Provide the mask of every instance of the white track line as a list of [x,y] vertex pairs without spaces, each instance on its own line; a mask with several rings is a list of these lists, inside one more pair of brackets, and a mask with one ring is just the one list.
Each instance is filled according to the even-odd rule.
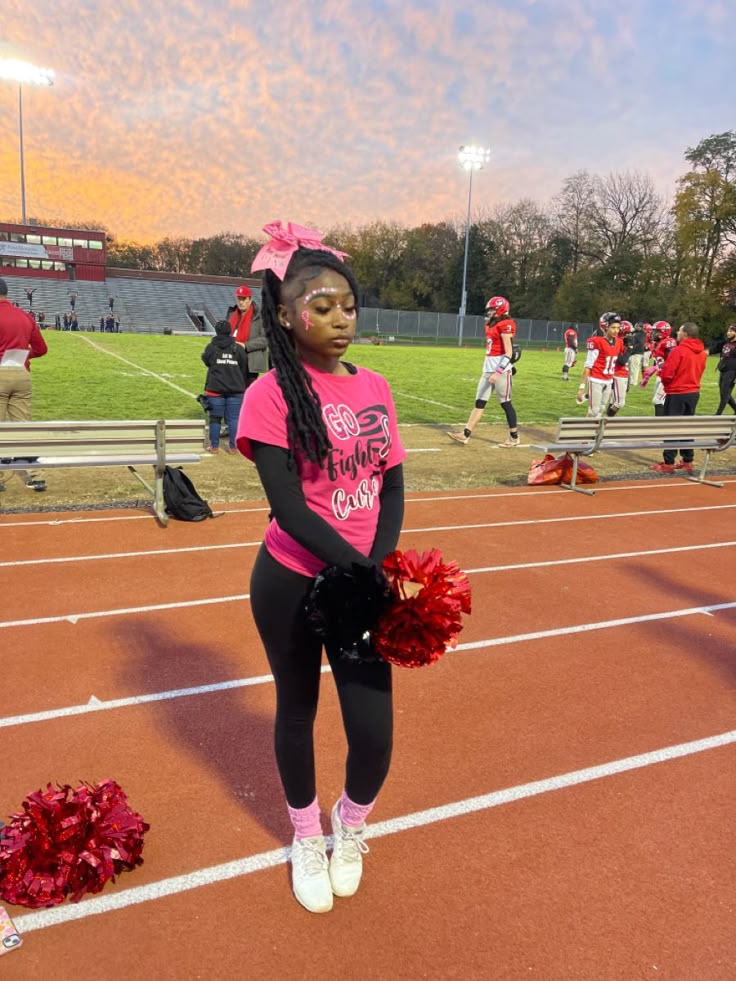
[[[623,512],[608,514],[582,515],[539,519],[529,519],[476,524],[469,524],[449,526],[432,526],[421,528],[403,528],[400,534],[431,533],[441,531],[459,531],[483,528],[509,527],[579,521],[606,520],[612,518],[628,518],[654,515],[683,513],[694,514],[705,511],[736,508],[736,504],[692,508]],[[44,559],[14,560],[0,563],[0,568],[7,567],[112,559],[153,555],[173,555],[181,553],[245,547],[258,547],[261,543],[261,539],[253,542],[231,543],[206,546],[196,546],[166,549],[116,553],[105,553]]]
[[[4,528],[19,527],[27,528],[68,525],[74,524],[100,523],[142,520],[150,522],[154,516],[152,512],[130,515],[120,515],[80,518],[51,519],[8,522],[0,521],[0,531]],[[270,511],[269,507],[264,506],[244,509],[227,509],[220,511],[217,515],[242,514]]]
[[[533,491],[525,490],[448,495],[428,497],[418,497],[406,496],[405,504],[442,502],[451,501],[460,502],[474,500],[488,500],[508,498],[538,497],[548,495],[560,495],[560,488],[546,489],[538,488]],[[144,514],[79,518],[50,519],[19,521],[0,521],[0,529],[14,527],[59,526],[67,524],[77,524],[140,520],[150,521],[152,516],[149,512]],[[629,490],[641,491],[692,488],[692,482],[681,480],[670,483],[658,479],[646,483],[630,484],[621,484],[598,488],[596,494],[617,493]],[[268,505],[250,508],[225,508],[224,514],[244,514],[270,511]],[[725,479],[725,485],[736,484],[736,480]]]
[[250,594],[239,594],[230,596],[157,604],[146,606],[77,613],[48,617],[44,617],[22,620],[0,622],[0,628],[39,625],[67,621],[73,624],[80,620],[111,617],[210,605],[248,600]]
[[261,546],[262,540],[251,542],[245,542],[200,546],[193,546],[169,549],[144,550],[127,552],[81,555],[50,558],[0,562],[0,568],[93,561],[156,556],[164,555],[169,556],[182,554]]
[[[0,728],[4,728],[33,723],[88,714],[97,712],[137,706],[186,697],[196,696],[247,687],[253,687],[272,683],[275,679],[269,674],[205,685],[152,693],[138,696],[102,701],[93,696],[88,703],[18,716],[0,718]],[[325,674],[331,673],[330,665],[323,665],[320,671]]]
[[[0,628],[34,626],[51,623],[68,622],[74,624],[81,620],[147,613],[165,610],[186,608],[221,603],[249,600],[249,594],[236,594],[229,596],[140,606],[79,613],[70,613],[47,617],[5,621],[0,621]],[[565,559],[482,567],[466,570],[468,574],[479,574],[509,570],[541,568],[597,561],[603,561],[696,551],[735,546],[736,542],[722,542],[640,551],[577,557]],[[115,556],[103,555],[54,560],[31,560],[31,565],[37,562],[76,561],[114,558]],[[211,547],[204,546],[193,549],[184,549],[181,551],[201,551]],[[140,555],[159,554],[143,552],[128,555]],[[221,548],[226,546],[212,546],[212,548]],[[121,553],[121,557],[125,557],[125,553]],[[249,545],[258,543],[243,543]]]
[[[216,603],[233,602],[250,599],[249,594],[237,594],[231,596],[149,605],[127,608],[62,614],[50,617],[5,621],[0,621],[0,628],[33,626],[64,621],[75,623],[79,620],[153,612],[163,610],[185,608]],[[597,561],[602,561],[704,550],[735,546],[736,542],[719,542],[667,548],[577,557],[563,559],[482,567],[465,570],[469,574],[478,574],[511,570],[541,568]],[[108,554],[41,560],[25,560],[17,562],[0,563],[0,566],[27,565],[67,562],[104,560],[129,557],[143,557],[160,554],[168,555],[174,552],[196,552],[228,548],[259,546],[260,542],[222,546],[199,546],[177,550]]]
[[[259,547],[263,542],[259,541],[163,549],[57,557],[0,562],[0,568],[35,566],[39,565],[111,560],[157,556],[176,556],[182,554],[214,551],[241,548]],[[464,570],[470,574],[497,571],[534,568],[624,558],[629,558],[714,548],[728,547],[736,545],[736,541],[731,541],[659,549],[605,554],[592,556],[583,556],[566,559],[493,566]]]
[[[438,502],[510,498],[530,498],[548,495],[559,495],[566,492],[559,487],[545,489],[541,487],[530,490],[528,487],[524,489],[496,492],[485,492],[425,497],[406,497],[406,503],[433,503]],[[683,489],[692,488],[694,482],[681,479],[671,482],[656,480],[631,484],[618,483],[597,488],[595,494],[608,493],[616,493],[629,490],[640,491],[671,489]],[[727,485],[736,484],[736,480],[725,478],[723,482]]]
[[[434,824],[538,796],[731,745],[736,741],[736,730],[705,738],[668,746],[632,756],[606,762],[543,779],[464,799],[368,825],[365,837],[374,839]],[[245,858],[197,870],[107,895],[87,899],[77,904],[68,904],[15,917],[15,923],[21,934],[118,910],[189,891],[285,864],[289,858],[289,850],[283,847]]]
[[520,520],[444,526],[431,526],[418,528],[402,529],[401,535],[409,534],[469,530],[484,528],[491,528],[554,524],[559,523],[614,519],[685,513],[690,514],[711,511],[726,510],[736,508],[736,504],[728,504],[701,507],[697,508],[680,508],[584,515],[567,516],[541,519],[524,519]]
[[458,644],[454,650],[457,652],[469,650],[473,650],[550,638],[562,635],[569,635],[630,625],[701,614],[711,614],[716,611],[732,609],[736,608],[736,601],[726,603],[712,604],[657,613],[568,626],[567,627],[507,636],[488,640]]
[[627,552],[613,553],[606,555],[596,555],[554,560],[549,560],[527,563],[518,563],[495,566],[490,566],[464,570],[468,574],[477,574],[491,572],[540,568],[591,562],[608,561],[626,558],[636,558],[703,550],[736,546],[736,541],[706,544]]
[[[217,692],[230,689],[271,683],[274,677],[270,674],[200,686],[172,690],[106,701],[100,700],[93,696],[89,703],[21,715],[0,718],[0,728],[23,725],[55,719],[141,705],[149,703]],[[565,626],[553,629],[481,640],[457,645],[453,652],[477,650],[574,634],[701,614],[710,616],[714,612],[736,608],[736,601],[668,611],[612,620]],[[329,666],[323,666],[322,673],[329,673]]]

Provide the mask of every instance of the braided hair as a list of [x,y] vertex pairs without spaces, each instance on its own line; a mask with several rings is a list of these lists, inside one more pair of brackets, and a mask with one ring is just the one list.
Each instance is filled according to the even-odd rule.
[[277,309],[289,284],[296,284],[298,288],[297,297],[306,292],[307,283],[326,269],[336,271],[346,279],[356,301],[356,311],[358,300],[358,286],[352,271],[338,258],[327,251],[300,248],[292,256],[283,282],[270,270],[265,270],[263,276],[261,317],[273,367],[287,406],[287,436],[289,451],[289,467],[293,466],[296,452],[301,452],[306,459],[323,466],[330,448],[329,436],[322,416],[320,400],[310,377],[298,357],[292,333],[281,326],[277,316]]

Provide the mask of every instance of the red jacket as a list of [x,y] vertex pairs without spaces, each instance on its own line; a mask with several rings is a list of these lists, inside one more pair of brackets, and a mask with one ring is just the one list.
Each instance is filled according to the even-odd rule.
[[47,345],[36,323],[31,316],[16,307],[4,297],[0,297],[0,363],[5,352],[11,350],[25,350],[29,352],[25,362],[25,368],[29,371],[29,359],[47,354]]
[[707,354],[702,341],[698,338],[685,337],[669,354],[660,372],[660,379],[667,395],[696,393],[700,391],[701,378],[706,366]]

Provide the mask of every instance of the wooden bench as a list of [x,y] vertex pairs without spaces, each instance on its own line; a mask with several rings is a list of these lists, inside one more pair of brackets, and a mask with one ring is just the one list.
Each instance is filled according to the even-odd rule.
[[[204,419],[189,420],[0,422],[0,480],[3,472],[24,471],[49,468],[126,466],[153,496],[153,511],[163,527],[168,523],[163,494],[164,468],[169,464],[198,463],[205,452],[207,426]],[[136,467],[150,465],[154,468],[153,487],[138,472]]]
[[736,416],[695,416],[691,417],[647,416],[642,417],[620,416],[596,418],[580,417],[564,417],[559,420],[558,431],[553,441],[547,445],[534,447],[552,453],[560,451],[570,453],[573,458],[573,469],[570,483],[560,486],[591,495],[595,492],[576,485],[579,459],[597,452],[612,452],[632,450],[649,450],[682,449],[703,450],[705,455],[699,474],[680,474],[688,479],[722,488],[723,484],[705,479],[711,453],[724,451],[736,444]]

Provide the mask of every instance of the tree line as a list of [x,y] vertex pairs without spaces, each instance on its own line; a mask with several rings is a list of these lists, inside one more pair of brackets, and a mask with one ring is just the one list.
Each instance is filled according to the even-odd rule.
[[[470,221],[467,273],[467,314],[482,314],[487,297],[498,293],[509,298],[515,316],[586,322],[596,321],[601,311],[614,308],[629,320],[696,320],[710,337],[736,318],[736,136],[735,130],[709,136],[683,154],[690,169],[678,180],[673,202],[662,198],[645,172],[617,172],[602,176],[579,170],[564,181],[558,194],[545,205],[526,198],[474,215]],[[460,304],[466,228],[463,219],[407,227],[395,222],[377,221],[361,227],[341,226],[326,230],[325,241],[348,252],[362,291],[361,304],[394,309],[456,312]],[[263,242],[238,233],[221,233],[205,239],[165,238],[151,246],[111,239],[107,263],[119,267],[211,275],[242,276]]]

